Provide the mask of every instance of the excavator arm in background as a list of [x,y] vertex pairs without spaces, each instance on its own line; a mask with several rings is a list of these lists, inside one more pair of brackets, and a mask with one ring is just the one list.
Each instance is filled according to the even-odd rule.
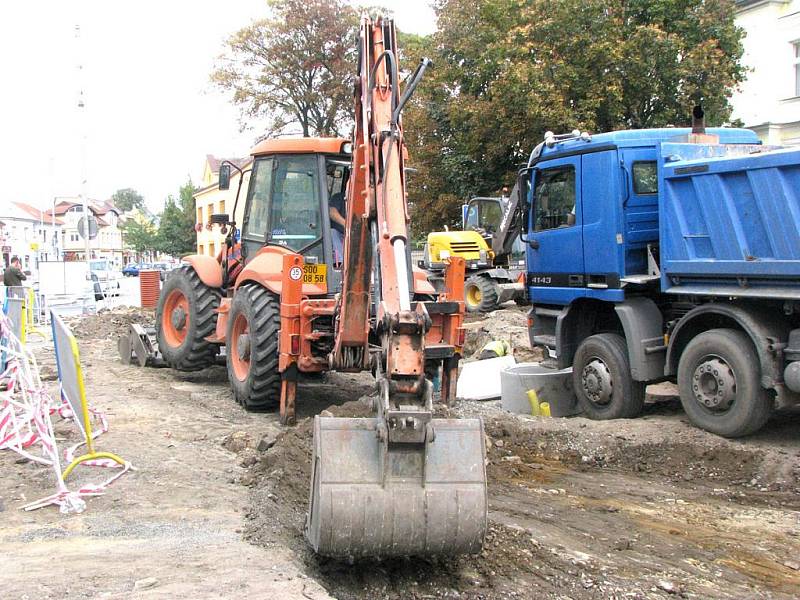
[[[400,94],[396,33],[392,20],[361,18],[359,64],[355,89],[355,125],[351,176],[347,196],[343,283],[337,304],[334,348],[330,357],[331,368],[350,372],[370,368],[376,373],[378,394],[373,404],[377,416],[368,419],[315,417],[311,494],[305,535],[316,553],[346,559],[420,555],[448,555],[479,551],[487,528],[487,507],[484,436],[480,419],[434,419],[431,382],[426,377],[426,348],[443,356],[449,391],[453,388],[461,342],[441,343],[455,334],[463,316],[463,293],[459,289],[435,302],[419,302],[412,297],[413,278],[408,247],[408,212],[405,189],[402,110],[430,63],[423,59]],[[456,258],[451,266],[451,288],[463,285],[463,261]]]

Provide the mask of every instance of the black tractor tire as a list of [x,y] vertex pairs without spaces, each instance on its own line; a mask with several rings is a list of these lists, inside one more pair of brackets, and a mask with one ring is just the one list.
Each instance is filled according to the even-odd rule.
[[[260,412],[274,409],[280,405],[281,377],[279,369],[280,300],[260,285],[248,283],[240,286],[235,293],[229,314],[226,338],[227,342],[226,359],[229,379],[236,401],[249,411]],[[247,368],[244,367],[238,351],[238,341],[233,340],[237,319],[241,315],[246,321],[248,334]]]
[[[217,312],[220,302],[221,290],[205,285],[191,266],[183,266],[173,271],[163,286],[160,294],[156,317],[157,337],[160,351],[166,363],[174,369],[182,371],[196,371],[215,364],[215,358],[219,351],[218,345],[205,341],[206,337],[213,334],[216,328]],[[165,318],[169,320],[172,316],[164,314],[167,302],[173,294],[182,295],[188,305],[188,313],[185,324],[185,339],[178,343],[166,328],[174,331],[174,327],[165,322]]]
[[578,346],[573,363],[573,385],[579,404],[586,416],[595,420],[606,420],[622,418],[635,418],[641,413],[644,402],[646,384],[632,380],[627,345],[622,335],[611,333],[603,333],[589,336]]
[[[721,328],[707,331],[696,336],[686,346],[679,360],[677,381],[682,405],[690,421],[697,427],[724,437],[733,438],[749,435],[762,427],[771,416],[774,404],[771,393],[760,385],[760,363],[751,339],[741,331]],[[721,399],[720,404],[708,406],[703,401],[711,403],[717,398]]]
[[499,290],[496,283],[487,276],[473,275],[467,279],[464,285],[465,305],[467,312],[490,312],[494,310],[498,307]]

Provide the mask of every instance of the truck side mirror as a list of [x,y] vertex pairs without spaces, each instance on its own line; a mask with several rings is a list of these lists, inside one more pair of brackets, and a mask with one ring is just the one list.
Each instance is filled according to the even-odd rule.
[[228,190],[230,186],[230,165],[226,164],[221,164],[219,170],[219,186],[218,186],[220,190]]

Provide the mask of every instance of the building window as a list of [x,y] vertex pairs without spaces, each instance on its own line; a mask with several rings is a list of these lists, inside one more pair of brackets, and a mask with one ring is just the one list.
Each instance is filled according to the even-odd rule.
[[203,224],[202,207],[198,207],[197,210],[197,222],[202,225]]
[[221,200],[219,203],[219,212],[220,214],[224,214],[225,212],[225,200]]
[[800,96],[800,41],[795,41],[797,42],[793,42],[793,58],[794,80],[794,96],[796,97]]
[[214,212],[214,207],[213,203],[210,203],[207,208],[207,213],[209,221],[211,218],[211,216]]
[[211,256],[215,256],[216,254],[216,246],[214,242],[210,242],[209,245],[209,255]]
[[198,244],[197,249],[198,247],[198,254],[200,254],[200,255],[204,254],[204,245],[202,244]]

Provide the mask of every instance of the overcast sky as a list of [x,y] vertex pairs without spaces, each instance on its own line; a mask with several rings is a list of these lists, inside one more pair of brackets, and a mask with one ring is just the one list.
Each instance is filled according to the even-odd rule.
[[[104,200],[119,188],[131,187],[142,193],[151,209],[159,211],[167,195],[174,194],[190,175],[196,183],[201,175],[206,153],[222,156],[246,156],[253,140],[253,133],[239,133],[238,111],[209,82],[209,74],[227,36],[267,12],[265,0],[144,0],[132,1],[104,0],[29,0],[4,4],[0,28],[0,61],[3,83],[0,98],[0,164],[5,177],[0,189],[0,202],[21,201],[43,207],[49,206],[54,195],[77,195],[80,189],[81,153],[78,91],[82,85],[85,92],[86,171],[88,197]],[[435,28],[435,18],[427,0],[385,0],[381,3],[394,11],[398,29],[427,35]],[[75,25],[81,23],[80,40],[76,40]],[[84,67],[79,76],[79,57]]]

